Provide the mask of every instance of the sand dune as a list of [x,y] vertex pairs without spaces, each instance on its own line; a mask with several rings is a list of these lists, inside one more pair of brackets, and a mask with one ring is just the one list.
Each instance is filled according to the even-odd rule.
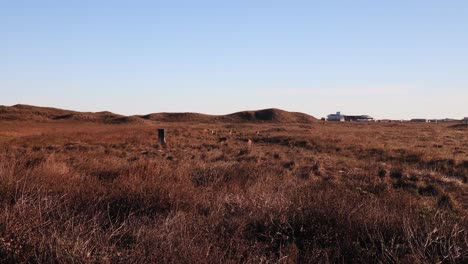
[[45,107],[41,107],[28,105],[16,105],[12,106],[0,106],[0,120],[35,121],[56,121],[60,120],[85,121],[112,124],[137,123],[143,123],[148,121],[165,122],[195,122],[210,123],[215,122],[238,123],[250,122],[261,123],[308,123],[316,121],[316,118],[306,114],[297,112],[290,112],[274,108],[268,109],[249,111],[243,111],[225,115],[212,115],[197,113],[154,113],[145,115],[125,116],[116,114],[109,112],[82,112]]

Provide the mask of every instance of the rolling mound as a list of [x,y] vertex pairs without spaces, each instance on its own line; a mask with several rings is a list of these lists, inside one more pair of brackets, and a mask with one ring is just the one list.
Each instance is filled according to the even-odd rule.
[[214,116],[204,114],[187,112],[185,113],[155,113],[142,116],[138,116],[140,117],[147,120],[162,122],[208,122],[213,120]]
[[117,124],[139,122],[144,121],[134,117],[128,117],[105,111],[106,112],[79,112],[54,108],[25,105],[15,105],[13,106],[0,106],[0,120],[21,121],[57,121],[61,120],[78,121],[84,121],[102,123]]
[[25,105],[18,104],[10,107],[6,106],[0,106],[0,120],[13,120],[30,121],[28,120],[37,121],[45,121],[55,116],[61,116],[72,115],[77,112],[47,107],[40,107]]
[[211,115],[187,112],[183,113],[155,113],[146,115],[124,116],[105,111],[106,112],[81,112],[45,107],[41,107],[26,105],[16,105],[12,106],[0,106],[0,120],[23,121],[36,121],[40,122],[51,121],[71,121],[92,122],[108,124],[144,123],[153,122],[192,122],[211,123],[215,122],[238,123],[247,123],[251,122],[258,123],[308,123],[313,122],[317,119],[309,115],[297,112],[290,112],[274,108],[252,111],[246,111],[238,112],[226,115]]
[[228,122],[263,122],[286,123],[308,123],[313,122],[317,119],[309,115],[303,113],[295,112],[290,112],[278,109],[272,108],[270,109],[266,109],[254,111],[244,111],[231,114],[224,116],[218,117],[222,120]]
[[138,116],[144,119],[161,122],[219,122],[234,123],[255,122],[259,123],[263,122],[284,123],[309,123],[317,120],[313,117],[304,113],[290,112],[278,109],[272,108],[271,109],[267,109],[252,111],[246,111],[238,112],[226,115],[211,115],[196,113],[157,113],[140,116]]

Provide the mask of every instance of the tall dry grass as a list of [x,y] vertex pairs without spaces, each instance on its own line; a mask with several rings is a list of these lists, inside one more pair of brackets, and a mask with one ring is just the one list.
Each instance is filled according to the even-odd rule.
[[[432,147],[459,134],[446,127],[396,127],[377,124],[343,127],[333,124],[311,127],[262,125],[239,127],[230,135],[231,126],[215,126],[217,134],[212,134],[213,125],[194,124],[184,127],[177,124],[169,124],[169,147],[157,146],[152,126],[102,126],[81,124],[33,125],[33,129],[14,127],[15,135],[8,134],[8,122],[1,126],[7,138],[3,138],[0,151],[0,262],[11,263],[247,263],[271,262],[290,263],[463,263],[468,261],[466,199],[467,156],[445,154],[450,151],[467,151],[467,138],[447,149]],[[424,148],[413,147],[432,138],[432,142]],[[400,135],[400,131],[413,131],[413,138]],[[380,133],[389,137],[383,142],[375,139]],[[247,139],[252,139],[254,145],[247,152]],[[337,130],[350,132],[334,134],[328,134]]]

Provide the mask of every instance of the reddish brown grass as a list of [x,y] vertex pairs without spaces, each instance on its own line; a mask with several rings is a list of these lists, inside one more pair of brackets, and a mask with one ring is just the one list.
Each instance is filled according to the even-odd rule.
[[[235,124],[161,123],[101,124],[79,121],[62,120],[51,122],[0,121],[0,262],[35,262],[58,263],[90,262],[107,263],[219,263],[257,262],[309,263],[467,263],[467,212],[468,140],[466,131],[439,124],[338,124],[334,123],[292,124]],[[156,127],[165,127],[168,132],[168,147],[158,146]],[[253,141],[252,147],[247,146],[248,139]]]

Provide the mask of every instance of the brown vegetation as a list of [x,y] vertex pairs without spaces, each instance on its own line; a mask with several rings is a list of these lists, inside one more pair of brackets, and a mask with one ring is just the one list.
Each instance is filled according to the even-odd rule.
[[[291,113],[274,110],[264,116],[246,119],[254,122],[199,122],[164,122],[132,116],[137,122],[98,122],[93,119],[49,118],[53,116],[81,113],[43,112],[29,108],[30,116],[43,116],[27,121],[23,113],[12,113],[10,108],[1,108],[0,113],[0,173],[0,262],[14,263],[23,262],[71,263],[78,262],[109,263],[236,263],[240,262],[327,263],[466,263],[468,259],[467,230],[467,214],[468,140],[466,130],[454,129],[444,124],[344,123],[297,122],[303,119],[295,116],[296,123],[283,122]],[[159,146],[157,138],[157,127],[167,128],[167,146]]]
[[288,123],[309,123],[315,121],[315,118],[304,113],[290,112],[278,109],[268,109],[253,111],[246,111],[234,113],[226,115],[209,115],[197,113],[156,113],[144,115],[128,116],[124,116],[105,111],[93,113],[89,112],[79,112],[46,107],[41,107],[26,105],[15,105],[10,107],[6,106],[0,106],[0,120],[16,121],[20,120],[25,121],[54,121],[67,120],[82,121],[111,124],[132,123],[144,123],[145,121],[168,122],[191,122],[214,123],[233,123],[254,122],[259,123],[263,122]]

